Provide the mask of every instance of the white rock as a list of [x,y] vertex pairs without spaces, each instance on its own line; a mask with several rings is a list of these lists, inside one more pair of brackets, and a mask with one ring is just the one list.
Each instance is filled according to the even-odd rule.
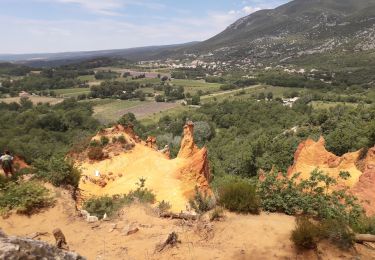
[[80,213],[83,218],[86,218],[90,215],[89,212],[88,212],[85,210],[80,210]]
[[98,217],[94,216],[89,216],[91,215],[87,216],[86,221],[90,223],[93,223],[99,221]]

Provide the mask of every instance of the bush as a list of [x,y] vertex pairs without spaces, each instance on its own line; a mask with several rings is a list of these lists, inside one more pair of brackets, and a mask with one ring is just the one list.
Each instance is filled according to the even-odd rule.
[[126,144],[127,143],[126,138],[122,135],[120,136],[119,136],[117,140],[122,144]]
[[48,189],[45,188],[40,184],[34,181],[29,181],[20,183],[10,182],[6,184],[4,189],[0,193],[0,212],[5,213],[11,210],[16,210],[18,213],[30,215],[38,211],[43,208],[47,207],[52,206],[54,201]]
[[98,197],[90,198],[90,199],[84,202],[83,208],[87,211],[92,215],[97,217],[100,219],[104,218],[103,217],[105,213],[109,216],[113,216],[119,210],[124,206],[130,203],[131,203],[132,199],[125,195],[121,197],[119,196],[108,197],[110,196]]
[[90,160],[102,160],[104,158],[104,154],[102,148],[100,147],[91,147],[88,152],[88,156]]
[[228,183],[219,188],[219,204],[231,211],[242,213],[260,214],[260,209],[261,203],[257,194],[256,190],[256,186],[245,181],[236,181],[238,182]]
[[206,192],[204,193],[200,192],[198,189],[198,187],[195,187],[195,194],[193,198],[189,200],[190,207],[196,211],[198,213],[203,213],[208,211],[212,209],[215,205],[215,201],[213,197],[209,196]]
[[101,136],[100,142],[101,146],[106,146],[109,142],[110,141],[108,137],[104,136]]
[[328,219],[323,221],[321,225],[322,233],[322,237],[329,240],[332,243],[338,246],[339,248],[344,249],[348,249],[352,247],[354,243],[354,235],[347,224],[344,220],[336,219]]
[[129,192],[128,196],[134,199],[138,199],[140,203],[154,203],[156,198],[155,194],[150,190],[146,188],[145,187],[146,178],[140,178],[138,183],[135,184],[139,187],[134,191]]
[[51,183],[55,186],[70,185],[77,188],[79,183],[81,174],[79,170],[74,166],[72,162],[67,161],[63,156],[54,156],[47,160],[36,160],[35,165],[36,169],[35,176]]
[[367,234],[371,234],[375,235],[375,217],[373,217],[361,216],[356,222],[352,223],[351,227],[356,233]]
[[96,147],[100,146],[100,143],[96,140],[92,140],[91,142],[90,140],[89,146],[92,147]]
[[321,231],[320,227],[316,224],[312,223],[307,217],[300,217],[296,219],[296,226],[291,235],[291,239],[297,248],[301,250],[306,249],[315,249],[317,245],[317,243],[321,235]]
[[167,211],[171,209],[171,207],[170,203],[163,200],[164,201],[159,202],[158,206],[157,207],[161,213],[167,212]]
[[[265,178],[259,185],[258,189],[262,202],[263,209],[272,212],[281,212],[292,215],[297,213],[301,213],[322,219],[337,219],[342,220],[348,224],[361,216],[363,210],[357,202],[356,198],[348,193],[347,189],[338,186],[338,180],[329,176],[318,170],[314,170],[310,175],[309,179],[298,181],[299,174],[296,174],[289,178],[284,175],[282,178],[278,178],[278,173],[268,173]],[[349,174],[344,172],[340,174],[339,179],[347,179]]]

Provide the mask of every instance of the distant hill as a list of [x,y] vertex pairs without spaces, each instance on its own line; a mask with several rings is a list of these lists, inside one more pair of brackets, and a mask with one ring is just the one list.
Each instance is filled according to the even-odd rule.
[[122,58],[133,61],[175,58],[199,59],[207,61],[225,61],[230,68],[233,64],[245,66],[287,64],[319,65],[328,67],[375,66],[375,13],[375,0],[294,0],[271,10],[261,10],[240,19],[231,25],[219,34],[205,41],[174,45],[145,47],[128,49],[46,54],[0,55],[0,61],[22,61],[26,65],[42,67],[47,66],[56,66],[99,57]]
[[104,57],[113,58],[122,58],[135,61],[155,59],[161,57],[166,57],[173,53],[178,53],[180,49],[189,47],[197,42],[190,42],[192,43],[178,44],[174,45],[154,46],[143,47],[124,49],[107,50],[91,51],[75,52],[53,53],[29,54],[0,54],[0,61],[21,63],[29,66],[38,67],[45,67],[65,65],[81,61]]
[[272,10],[262,10],[240,19],[231,25],[224,31],[208,40],[197,44],[189,48],[185,52],[215,59],[224,60],[234,59],[261,62],[270,62],[277,63],[307,55],[337,52],[348,52],[373,51],[375,47],[375,0],[295,0]]

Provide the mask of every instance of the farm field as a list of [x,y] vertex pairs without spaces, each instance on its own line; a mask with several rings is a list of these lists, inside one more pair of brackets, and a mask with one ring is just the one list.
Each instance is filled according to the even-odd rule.
[[185,92],[188,93],[193,94],[193,95],[199,91],[208,92],[216,92],[220,91],[220,86],[223,84],[215,83],[208,83],[203,80],[191,80],[179,79],[175,79],[171,81],[172,84],[176,86],[180,86],[184,87]]
[[[52,105],[54,105],[59,103],[63,101],[63,99],[61,98],[46,97],[36,96],[30,96],[29,99],[33,104],[44,103],[48,103]],[[8,98],[2,98],[1,97],[0,102],[11,103],[15,102],[19,103],[20,101],[20,97],[10,97]]]
[[94,75],[85,75],[83,76],[79,76],[78,79],[82,81],[94,81],[96,80]]
[[90,88],[69,88],[65,89],[57,89],[53,91],[58,95],[63,97],[64,98],[76,97],[82,94],[87,94],[90,92]]
[[127,113],[134,113],[138,120],[147,117],[152,117],[163,111],[175,108],[181,106],[179,103],[161,103],[146,101],[132,101],[118,100],[106,99],[106,100],[93,101],[94,109],[94,117],[100,121],[100,122],[105,124],[117,121],[121,116]]

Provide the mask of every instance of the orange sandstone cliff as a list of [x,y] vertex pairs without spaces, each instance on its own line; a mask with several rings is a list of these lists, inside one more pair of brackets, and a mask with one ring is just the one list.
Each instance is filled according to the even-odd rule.
[[349,187],[351,192],[358,197],[366,211],[367,214],[371,215],[375,215],[375,146],[368,151],[364,158],[360,158],[360,151],[345,154],[341,157],[327,151],[325,147],[325,141],[322,136],[316,143],[314,140],[309,139],[301,143],[298,147],[294,157],[294,163],[288,170],[288,177],[296,173],[301,173],[300,178],[304,179],[308,178],[311,172],[317,168],[333,177],[338,178],[340,173],[344,171],[349,172],[351,176],[350,178],[342,183],[343,184]]
[[104,136],[111,140],[103,149],[104,156],[102,160],[95,161],[88,158],[87,154],[81,155],[76,157],[76,165],[82,170],[82,177],[79,185],[82,200],[95,196],[114,195],[125,194],[137,188],[136,184],[140,178],[146,178],[146,188],[151,189],[156,195],[157,201],[168,201],[172,206],[172,210],[177,212],[186,209],[189,200],[194,193],[196,185],[202,191],[206,191],[210,192],[209,186],[210,170],[207,155],[207,148],[200,149],[195,145],[193,136],[194,130],[194,123],[188,122],[184,128],[184,136],[181,142],[181,147],[176,159],[169,159],[169,151],[168,146],[159,151],[156,146],[156,139],[153,137],[149,137],[146,142],[139,139],[135,134],[131,126],[127,127],[117,126],[103,130],[91,139],[98,141]]

